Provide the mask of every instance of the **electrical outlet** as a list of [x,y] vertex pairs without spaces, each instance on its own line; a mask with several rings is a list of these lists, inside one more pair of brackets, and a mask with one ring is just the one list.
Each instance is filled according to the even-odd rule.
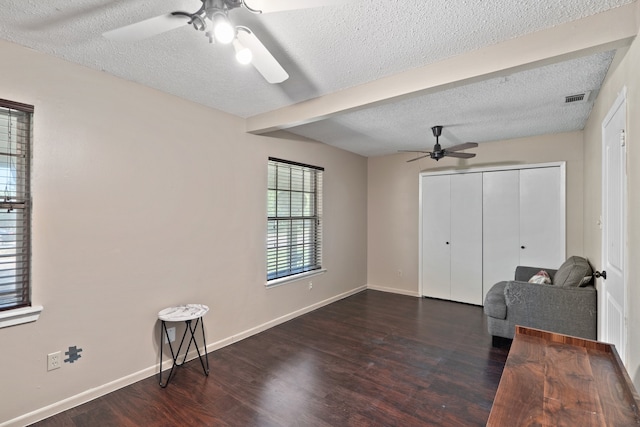
[[[166,344],[170,342],[174,342],[175,341],[175,337],[176,329],[175,327],[169,327],[171,328],[167,328],[167,335],[166,335],[164,335],[164,343]],[[169,336],[169,340],[167,340],[167,336],[168,335]]]
[[309,290],[311,290],[313,287],[313,283],[310,281],[308,285],[309,286]]
[[58,369],[61,367],[61,352],[59,351],[57,352],[51,353],[47,355],[47,370],[49,371],[53,370]]

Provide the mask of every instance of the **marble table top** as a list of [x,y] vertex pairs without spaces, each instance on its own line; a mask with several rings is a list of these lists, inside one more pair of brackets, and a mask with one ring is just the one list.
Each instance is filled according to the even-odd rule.
[[174,322],[193,320],[204,316],[209,310],[208,306],[200,304],[188,304],[166,308],[162,310],[158,313],[158,318],[163,321]]

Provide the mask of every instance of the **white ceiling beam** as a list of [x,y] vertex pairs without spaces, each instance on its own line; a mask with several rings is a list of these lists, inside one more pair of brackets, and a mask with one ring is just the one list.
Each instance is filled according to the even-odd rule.
[[483,80],[602,51],[614,49],[629,45],[638,32],[638,7],[637,2],[611,10],[476,50],[421,67],[272,111],[246,118],[246,131],[255,134],[263,134],[325,119],[341,114],[400,100],[410,97],[431,93]]

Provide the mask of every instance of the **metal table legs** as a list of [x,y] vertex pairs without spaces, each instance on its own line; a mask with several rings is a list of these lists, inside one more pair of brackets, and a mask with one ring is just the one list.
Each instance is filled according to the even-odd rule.
[[[209,368],[208,355],[206,347],[206,342],[202,317],[195,319],[195,325],[192,325],[192,320],[185,320],[186,325],[178,350],[174,352],[172,343],[171,343],[167,329],[166,323],[163,319],[161,322],[160,337],[160,346],[161,350],[160,359],[160,375],[159,383],[162,388],[167,387],[175,367],[181,366],[185,363],[191,344],[193,343],[195,347],[205,375],[208,376],[209,372]],[[167,378],[164,385],[162,381],[163,346],[163,332],[167,339],[172,356],[173,362]],[[203,354],[202,355],[197,344],[195,335],[198,325],[200,324],[202,335],[202,339],[204,346]],[[179,355],[188,332],[190,332],[190,337],[182,362],[178,363]]]

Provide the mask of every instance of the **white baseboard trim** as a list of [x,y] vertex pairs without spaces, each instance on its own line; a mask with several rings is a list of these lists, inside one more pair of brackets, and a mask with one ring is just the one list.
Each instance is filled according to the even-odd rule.
[[327,305],[355,294],[367,289],[367,285],[364,285],[349,291],[311,305],[283,316],[264,323],[253,328],[244,331],[240,333],[214,343],[207,346],[208,351],[213,351],[242,340],[251,336],[255,335],[268,329],[310,312]]
[[398,294],[416,297],[420,297],[420,295],[418,291],[413,291],[401,289],[386,287],[379,286],[375,285],[367,285],[367,289],[368,289],[385,292]]
[[87,390],[78,394],[54,403],[26,414],[0,424],[0,427],[20,427],[34,423],[59,413],[88,402],[94,399],[156,374],[159,364],[157,364],[153,367],[150,367],[102,385],[98,387]]
[[[80,405],[129,385],[157,374],[159,369],[159,362],[152,366],[113,381],[85,391],[13,419],[0,423],[0,427],[20,427],[31,424]],[[207,345],[207,351],[212,352],[244,339],[312,311],[360,292],[367,289],[366,284],[359,287],[295,311],[239,333]],[[191,351],[186,359],[191,360],[197,356],[196,351]],[[170,359],[167,363],[172,363]],[[170,364],[165,366],[170,367]]]

